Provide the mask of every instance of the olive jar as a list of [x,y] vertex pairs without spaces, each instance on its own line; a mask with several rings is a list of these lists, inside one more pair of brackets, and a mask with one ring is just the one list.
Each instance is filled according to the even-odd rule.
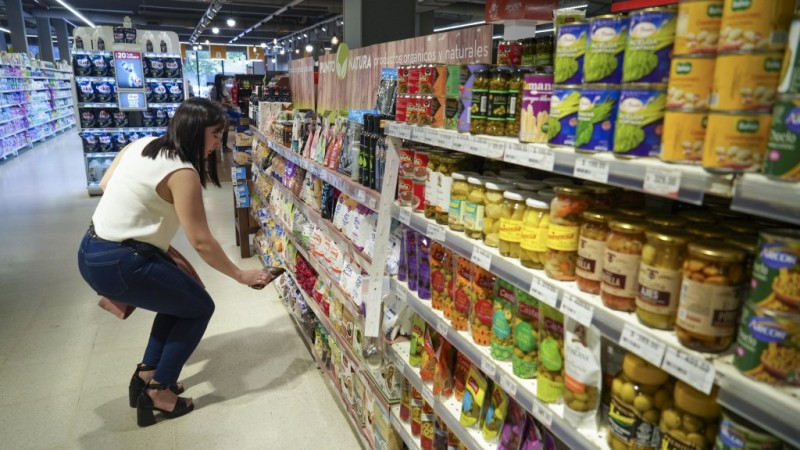
[[686,247],[691,237],[682,232],[662,228],[650,230],[645,233],[647,241],[643,248],[638,277],[638,289],[636,295],[636,313],[640,322],[649,327],[668,330],[673,328],[681,287],[683,263],[686,257]]

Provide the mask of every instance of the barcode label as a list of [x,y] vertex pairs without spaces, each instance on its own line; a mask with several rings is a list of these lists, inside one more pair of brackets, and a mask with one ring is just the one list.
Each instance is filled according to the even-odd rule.
[[542,146],[534,146],[528,155],[528,163],[530,166],[540,170],[551,172],[554,170],[555,160],[555,155],[552,149]]
[[428,224],[426,233],[428,237],[443,243],[445,242],[446,232],[445,228],[437,224]]
[[465,134],[460,134],[453,138],[452,149],[459,151],[467,151],[470,140],[470,136]]
[[563,314],[573,319],[587,327],[591,325],[594,309],[591,305],[578,298],[570,294],[566,294],[562,300],[560,309]]
[[655,366],[660,368],[666,349],[666,345],[640,329],[636,326],[629,323],[625,323],[619,341],[620,346],[640,356]]
[[471,262],[476,265],[490,272],[491,263],[492,259],[492,255],[489,251],[476,246],[473,250],[471,257]]
[[515,397],[517,392],[517,385],[515,381],[510,376],[506,374],[502,374],[500,378],[500,384],[502,389],[511,397]]
[[537,277],[534,277],[532,281],[529,293],[541,301],[554,308],[557,308],[558,294],[558,289],[548,283]]
[[528,161],[528,156],[526,153],[524,144],[516,143],[510,143],[506,145],[504,157],[504,161],[516,164],[523,165],[527,165]]
[[700,391],[706,394],[710,394],[715,378],[715,368],[710,362],[698,356],[671,347],[666,350],[662,366],[663,370],[681,380]]
[[437,146],[445,148],[452,148],[454,140],[454,136],[452,134],[440,131],[435,140]]
[[494,378],[496,375],[496,366],[493,361],[485,357],[481,361],[481,371],[491,378]]
[[581,157],[576,158],[573,176],[584,179],[604,184],[608,182],[609,172],[609,163],[593,158]]
[[406,208],[401,208],[399,214],[399,221],[403,224],[407,226],[409,226],[411,221],[411,214],[412,214],[410,210]]

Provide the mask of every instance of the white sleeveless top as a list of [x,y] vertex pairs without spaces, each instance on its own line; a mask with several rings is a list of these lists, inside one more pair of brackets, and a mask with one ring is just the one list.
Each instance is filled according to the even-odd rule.
[[92,218],[96,234],[106,240],[120,242],[130,238],[151,244],[166,252],[179,226],[179,222],[174,205],[161,198],[156,191],[157,185],[168,175],[177,170],[187,168],[195,170],[192,165],[177,158],[171,159],[160,154],[154,159],[142,155],[143,148],[155,138],[142,138],[131,144],[115,169]]

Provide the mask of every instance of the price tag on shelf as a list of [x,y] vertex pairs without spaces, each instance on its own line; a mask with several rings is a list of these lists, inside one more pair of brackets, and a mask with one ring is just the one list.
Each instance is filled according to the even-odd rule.
[[514,397],[516,396],[517,388],[517,384],[512,378],[512,377],[506,374],[501,374],[500,379],[500,383],[501,387],[509,396]]
[[427,226],[426,235],[432,239],[436,240],[444,244],[446,237],[446,232],[445,228],[437,224],[431,223]]
[[464,134],[457,134],[453,140],[452,149],[458,151],[467,151],[469,145],[470,139],[471,141],[470,135]]
[[573,174],[575,177],[592,181],[604,184],[608,182],[610,163],[595,158],[583,157],[577,157],[575,163]]
[[409,226],[411,221],[411,216],[412,214],[410,210],[406,208],[400,208],[399,217],[399,221],[403,224],[407,226]]
[[529,293],[541,301],[554,308],[557,308],[558,294],[558,289],[538,277],[534,277],[529,290]]
[[356,189],[356,199],[359,203],[364,204],[366,201],[366,193],[365,191],[360,189]]
[[440,131],[436,137],[435,141],[435,145],[440,147],[449,149],[453,147],[454,136],[448,132]]
[[478,138],[473,136],[467,142],[466,140],[466,145],[464,151],[468,153],[480,156],[484,156],[483,151],[483,146],[481,142]]
[[435,401],[434,396],[431,390],[426,387],[421,390],[421,393],[424,399],[428,404],[432,406],[433,405]]
[[506,144],[505,142],[493,139],[481,138],[480,140],[482,156],[489,158],[498,159],[502,159],[504,155],[505,151]]
[[476,265],[488,271],[490,271],[492,255],[489,251],[476,246],[475,246],[472,253],[471,258],[471,262]]
[[424,137],[424,142],[433,145],[435,145],[436,130],[435,130],[431,128],[425,128],[423,133]]
[[394,135],[406,140],[411,140],[412,136],[411,127],[405,124],[397,124]]
[[553,413],[546,404],[536,400],[534,400],[532,413],[537,420],[548,429],[552,428]]
[[648,167],[646,170],[643,186],[644,192],[673,198],[677,198],[680,189],[681,179],[681,172],[677,170]]
[[481,371],[491,378],[494,378],[496,375],[496,370],[497,368],[495,364],[491,359],[487,357],[483,357],[481,360]]
[[530,167],[549,172],[553,172],[555,164],[555,153],[548,147],[540,145],[533,145],[527,156],[528,161],[527,162]]
[[563,314],[577,321],[587,327],[591,325],[594,309],[591,305],[571,294],[566,294],[562,300],[560,308]]
[[394,122],[388,122],[386,125],[385,129],[385,133],[390,136],[396,136],[397,134],[397,124]]
[[450,327],[450,326],[445,320],[439,319],[436,324],[436,328],[438,332],[442,337],[446,339],[447,338]]
[[504,161],[511,163],[522,165],[528,165],[529,156],[524,144],[518,143],[507,143],[504,156]]
[[642,330],[637,326],[630,323],[625,323],[622,330],[619,342],[620,346],[640,356],[655,366],[660,368],[666,349],[666,345]]
[[401,287],[397,287],[394,292],[397,299],[403,303],[407,303],[407,297],[406,290]]
[[666,349],[663,362],[661,366],[663,370],[690,385],[700,391],[706,394],[710,394],[715,378],[715,369],[713,364],[699,356],[693,355],[684,351],[670,347]]

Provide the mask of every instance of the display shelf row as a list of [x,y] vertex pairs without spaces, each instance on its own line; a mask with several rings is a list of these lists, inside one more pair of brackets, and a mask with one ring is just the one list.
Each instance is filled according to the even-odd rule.
[[569,148],[554,148],[544,144],[526,144],[512,138],[472,135],[444,129],[414,126],[395,122],[387,125],[386,131],[388,135],[474,155],[503,161],[526,167],[634,190],[700,205],[706,193],[730,197],[733,176],[727,175],[713,175],[696,166],[670,164],[654,159],[619,159],[608,153],[580,154]]
[[4,108],[17,106],[21,106],[25,104],[26,103],[10,103],[8,104],[0,105],[0,108]]
[[[84,102],[79,102],[78,105],[79,108],[117,108],[120,106],[116,103]],[[170,102],[166,103],[148,103],[147,106],[149,108],[166,108],[177,107],[181,105],[181,102]]]
[[[332,286],[336,294],[342,299],[342,303],[354,317],[358,317],[360,319],[363,315],[360,308],[349,295],[345,293],[335,281],[335,277],[321,264],[299,243],[291,231],[293,229],[275,214],[271,214],[275,221],[284,229],[286,238],[290,240],[310,266]],[[257,192],[266,208],[269,204],[266,200],[266,196],[259,192]],[[280,184],[276,181],[273,186],[277,186]]]
[[[342,232],[336,229],[330,221],[323,219],[320,213],[312,208],[283,185],[276,182],[275,185],[279,188],[288,196],[293,199],[294,206],[301,211],[308,219],[326,232],[329,236],[334,238],[336,242],[340,242],[346,245],[345,255],[349,257],[357,263],[362,269],[367,270],[372,263],[371,258],[363,252],[358,250],[350,239],[345,236]],[[262,171],[260,172],[265,176],[271,176]]]
[[348,177],[294,152],[280,143],[266,135],[256,127],[251,125],[250,128],[258,140],[268,145],[270,149],[274,150],[288,160],[310,172],[315,176],[321,179],[365,206],[373,210],[378,208],[381,193],[365,187],[352,180]]
[[[463,233],[457,233],[405,208],[395,205],[392,212],[393,217],[415,230],[443,243],[449,248],[519,288],[526,290],[535,297],[581,323],[594,326],[607,338],[701,391],[709,393],[715,382],[722,385],[723,375],[717,376],[719,355],[696,352],[682,346],[673,332],[648,328],[640,325],[635,314],[618,311],[605,307],[599,297],[580,291],[574,282],[563,282],[550,279],[543,272],[525,268],[516,260],[501,256],[496,249],[484,245],[482,241],[468,239]],[[768,410],[756,417],[752,417],[747,407],[735,409],[737,413],[749,418],[764,428],[777,434],[782,430],[792,426],[791,418],[800,415],[799,388],[767,386],[741,376],[734,387],[724,393],[732,404],[757,406],[760,399],[751,397],[748,393],[756,389],[770,390],[777,399],[784,399],[781,410]],[[449,329],[450,324],[441,321],[432,323],[445,330]],[[403,283],[395,282],[395,292],[402,292]],[[529,399],[523,397],[520,403],[527,407],[530,403]],[[413,306],[415,295],[408,293],[409,303]],[[438,320],[431,310],[427,318]],[[800,446],[800,436],[795,436],[795,442]],[[786,416],[785,411],[793,411],[793,416]]]
[[21,116],[16,116],[11,118],[0,121],[0,125],[16,120],[23,119],[27,119],[28,116],[26,115],[19,115]]
[[93,128],[83,129],[82,132],[85,133],[101,134],[104,133],[127,132],[144,132],[149,133],[166,131],[167,127],[122,127],[118,128]]
[[[303,331],[302,325],[293,313],[287,307],[286,309],[288,314],[291,318],[297,328],[298,333],[307,347],[309,352],[318,368],[322,372],[321,375],[331,395],[342,410],[361,445],[363,449],[371,449],[372,447],[366,435],[366,431],[356,421],[353,417],[355,414],[351,407],[344,401],[343,394],[333,381],[333,374],[325,366],[324,362],[320,361],[314,350],[314,346],[309,337]],[[309,301],[304,292],[303,294],[307,302]]]
[[71,113],[69,114],[68,114],[53,118],[49,120],[41,122],[34,124],[32,124],[27,128],[30,129],[42,126],[49,123],[68,117],[72,116],[75,114]]
[[496,383],[500,385],[507,394],[515,399],[523,408],[532,413],[537,420],[549,429],[572,449],[591,449],[602,448],[603,435],[587,436],[576,432],[574,428],[562,419],[564,405],[548,405],[536,399],[536,379],[521,379],[513,374],[511,363],[493,360],[488,348],[476,345],[468,333],[454,330],[441,312],[433,310],[429,301],[420,300],[415,293],[410,291],[406,284],[393,279],[392,287],[393,293],[433,327],[459,351]]
[[95,152],[93,153],[86,153],[84,154],[86,158],[113,158],[117,156],[118,152]]

